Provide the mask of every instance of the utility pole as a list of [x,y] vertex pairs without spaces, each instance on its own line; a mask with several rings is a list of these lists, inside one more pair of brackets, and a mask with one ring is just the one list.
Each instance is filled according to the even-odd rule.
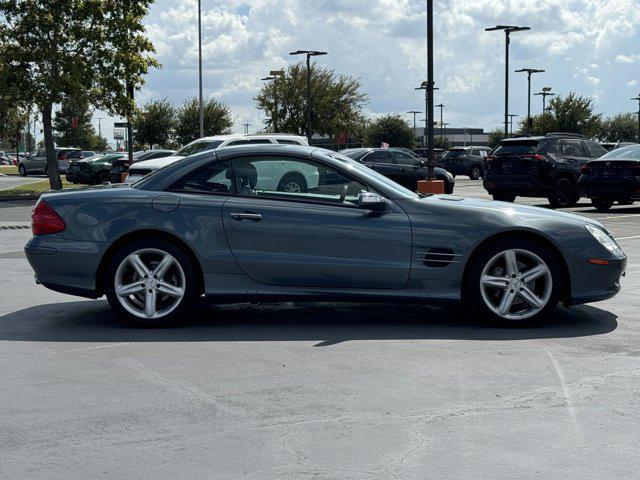
[[313,134],[312,127],[312,106],[311,83],[311,64],[310,57],[315,56],[326,55],[327,52],[320,51],[302,50],[298,50],[290,53],[290,55],[299,55],[303,54],[306,55],[307,79],[307,140],[310,146]]
[[546,97],[549,96],[555,96],[555,93],[551,93],[551,87],[543,87],[541,92],[535,93],[534,95],[538,96],[542,96],[543,106],[543,110],[542,114],[544,115],[546,111]]
[[199,126],[200,138],[204,137],[204,120],[203,97],[202,67],[202,39],[201,16],[201,0],[198,0],[198,38],[199,60]]
[[527,108],[527,116],[526,133],[530,134],[531,127],[532,122],[531,117],[531,78],[532,74],[546,72],[542,69],[528,68],[523,68],[518,70],[515,70],[515,72],[526,72],[527,74],[528,85]]
[[[420,86],[415,88],[415,90],[425,90],[425,111],[428,112],[429,100],[429,96],[428,81],[423,81]],[[428,129],[429,115],[427,114],[424,120],[425,124],[423,135],[423,148],[428,148]],[[434,91],[440,89],[437,87],[432,87]]]
[[443,113],[444,105],[445,104],[441,103],[439,105],[435,105],[436,108],[437,106],[440,110],[440,148],[444,148],[444,140],[443,119]]
[[513,136],[513,118],[520,116],[517,114],[509,114],[510,122],[510,135]]
[[485,28],[485,31],[492,31],[503,30],[505,33],[505,50],[506,54],[505,59],[505,90],[504,125],[505,137],[509,137],[508,130],[508,119],[509,109],[508,105],[509,99],[508,95],[509,85],[509,54],[510,36],[511,32],[530,30],[530,27],[526,27],[506,25],[498,25],[494,27]]
[[245,123],[243,124],[244,128],[244,132],[245,134],[249,134],[249,127],[251,124],[249,123]]
[[422,113],[423,112],[419,111],[412,110],[405,113],[412,114],[413,114],[413,131],[414,139],[416,136],[416,114]]
[[640,94],[639,96],[631,99],[633,101],[638,101],[638,141],[640,144]]

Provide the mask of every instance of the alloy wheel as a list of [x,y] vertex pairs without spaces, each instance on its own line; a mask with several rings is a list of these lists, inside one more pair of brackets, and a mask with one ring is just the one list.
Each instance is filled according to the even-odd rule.
[[302,189],[299,183],[295,181],[290,181],[284,184],[284,190],[285,192],[296,193],[301,193]]
[[482,298],[487,308],[500,317],[507,320],[523,320],[532,317],[545,308],[551,298],[553,287],[552,275],[548,265],[537,255],[527,250],[521,249],[509,249],[496,254],[485,266],[480,277],[480,289]]
[[171,254],[159,249],[148,248],[135,251],[122,260],[116,271],[114,279],[115,294],[122,307],[134,316],[147,319],[164,317],[176,309],[184,297],[186,286],[185,274],[181,265]]

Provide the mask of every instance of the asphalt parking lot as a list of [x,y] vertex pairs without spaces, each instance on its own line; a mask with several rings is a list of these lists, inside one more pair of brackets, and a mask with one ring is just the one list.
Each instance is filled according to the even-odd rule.
[[[585,200],[569,211],[602,220],[630,258],[622,292],[610,301],[567,309],[559,307],[541,327],[514,330],[488,327],[453,310],[409,305],[305,304],[198,306],[187,326],[164,330],[121,327],[104,300],[85,300],[52,292],[36,285],[21,248],[29,237],[30,203],[0,203],[0,477],[10,479],[164,478],[419,479],[616,479],[637,478],[640,467],[640,298],[640,204],[598,213]],[[480,183],[457,178],[456,195],[487,197]],[[518,199],[523,203],[546,206],[545,199]]]

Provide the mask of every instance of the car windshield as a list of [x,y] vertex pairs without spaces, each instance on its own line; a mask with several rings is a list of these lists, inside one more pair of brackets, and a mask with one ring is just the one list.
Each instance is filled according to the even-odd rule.
[[619,148],[611,151],[599,158],[601,159],[619,159],[640,160],[640,145],[633,145]]
[[350,170],[354,170],[365,176],[373,179],[379,183],[384,184],[386,188],[393,190],[395,194],[394,196],[408,198],[406,197],[415,198],[419,197],[418,195],[410,190],[405,188],[381,174],[345,155],[340,153],[327,150],[325,151],[320,151],[321,154],[348,164]]
[[464,151],[465,150],[459,149],[452,149],[454,150],[450,150],[445,156],[445,158],[454,158],[463,155]]
[[341,152],[339,152],[340,155],[348,157],[348,158],[356,160],[362,157],[369,151],[365,150],[362,150],[359,149],[355,150],[345,150]]
[[200,140],[187,145],[181,149],[176,153],[176,156],[188,156],[208,150],[212,150],[216,148],[222,144],[222,140]]

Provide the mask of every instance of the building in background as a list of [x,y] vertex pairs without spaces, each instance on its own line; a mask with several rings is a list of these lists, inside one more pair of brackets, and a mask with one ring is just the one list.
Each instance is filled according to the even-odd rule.
[[[478,146],[489,146],[489,134],[484,132],[484,129],[480,128],[468,128],[463,127],[457,128],[446,127],[442,129],[442,136],[453,146],[469,146],[473,145]],[[416,141],[421,144],[422,144],[424,137],[424,127],[416,128]],[[437,144],[438,143],[441,135],[441,130],[439,124],[434,125],[434,138]]]

